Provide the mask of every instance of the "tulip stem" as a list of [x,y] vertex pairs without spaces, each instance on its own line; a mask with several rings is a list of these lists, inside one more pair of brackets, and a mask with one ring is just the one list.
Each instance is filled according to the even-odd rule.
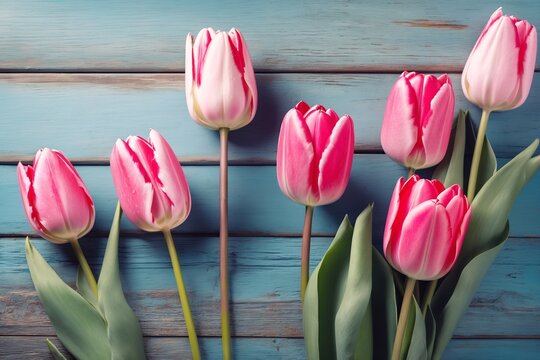
[[490,111],[483,110],[477,136],[472,160],[468,185],[467,198],[468,196],[469,203],[472,203],[475,195],[478,175],[479,169],[483,146],[485,136],[487,128]]
[[220,283],[222,334],[222,343],[223,359],[228,360],[232,359],[230,327],[229,300],[228,267],[228,140],[229,128],[219,128],[221,148],[220,159]]
[[163,232],[165,240],[166,241],[170,257],[177,286],[183,313],[187,330],[192,353],[192,358],[195,360],[200,360],[201,358],[199,346],[196,332],[189,304],[186,290],[182,274],[178,257],[170,229],[164,229]]
[[415,287],[416,279],[408,278],[406,283],[406,287],[403,299],[396,331],[396,335],[394,341],[392,355],[392,360],[399,360],[400,358],[401,351],[403,340],[405,330],[410,307],[413,296],[413,292]]
[[305,211],[305,215],[303,233],[302,243],[301,258],[301,301],[304,302],[305,293],[307,286],[309,278],[310,248],[311,235],[314,207],[310,206],[306,206]]
[[415,169],[413,168],[408,168],[408,178],[412,177],[415,173]]
[[427,287],[427,291],[424,296],[422,307],[422,313],[425,318],[427,310],[427,309],[430,304],[434,294],[437,287],[438,280],[434,280],[430,281]]
[[74,239],[70,240],[72,246],[81,268],[89,286],[97,299],[98,295],[97,283],[95,278],[79,243],[78,239]]

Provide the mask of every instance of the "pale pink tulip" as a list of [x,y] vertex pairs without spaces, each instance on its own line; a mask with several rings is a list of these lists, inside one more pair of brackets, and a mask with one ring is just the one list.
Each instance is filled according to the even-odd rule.
[[529,93],[534,73],[537,50],[537,32],[535,27],[525,20],[520,20],[513,16],[503,16],[502,8],[498,8],[492,15],[470,54],[463,71],[462,78],[462,85],[464,93],[468,100],[487,111],[497,111],[513,109],[523,104]]
[[191,199],[188,184],[182,169],[171,147],[157,131],[151,129],[148,141],[138,136],[131,136],[124,140],[118,139],[113,149],[110,162],[113,179],[122,209],[130,221],[143,230],[148,231],[161,231],[166,229],[170,230],[183,223],[189,214],[191,207]]
[[310,108],[305,102],[301,101],[285,115],[280,131],[277,155],[277,174],[279,185],[283,193],[296,202],[310,206],[322,205],[334,202],[341,197],[346,188],[350,175],[354,150],[354,125],[350,115],[339,117],[333,109],[326,109],[320,105],[316,105]]
[[36,155],[32,166],[25,166],[19,162],[17,169],[19,187],[24,209],[28,220],[33,229],[46,239],[54,243],[66,243],[80,238],[90,231],[93,226],[95,218],[95,210],[93,201],[79,175],[72,165],[62,152],[45,148],[38,151]]
[[248,124],[254,117],[257,107],[257,92],[255,76],[247,45],[239,31],[234,28],[228,32],[216,31],[211,28],[201,29],[194,42],[192,34],[188,34],[186,41],[185,74],[185,85],[187,105],[190,114],[193,119],[202,125],[212,129],[227,128],[232,130],[240,128]]
[[409,168],[416,169],[428,168],[437,164],[443,159],[448,145],[452,126],[454,111],[454,93],[450,78],[445,74],[438,78],[432,75],[403,72],[400,76],[391,90],[388,99],[381,131],[381,144],[386,154],[395,161]]
[[470,219],[471,211],[470,206],[460,187],[455,185],[445,189],[443,184],[437,180],[426,180],[414,175],[405,182],[403,178],[398,179],[390,204],[384,234],[383,250],[386,258],[394,268],[411,278],[418,280],[432,280],[437,279],[447,274],[454,264],[459,254]]

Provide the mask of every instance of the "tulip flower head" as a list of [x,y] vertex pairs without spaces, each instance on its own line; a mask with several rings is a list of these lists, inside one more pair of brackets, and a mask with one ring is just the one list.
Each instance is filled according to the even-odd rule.
[[516,108],[523,104],[529,93],[534,73],[537,50],[537,32],[535,27],[525,20],[521,20],[513,16],[504,15],[501,7],[493,13],[471,52],[463,70],[462,79],[462,85],[464,93],[468,100],[488,112],[508,110]]
[[313,206],[329,204],[340,198],[345,190],[350,176],[354,151],[354,125],[350,115],[345,115],[340,118],[334,110],[325,108],[319,104],[310,108],[305,102],[301,101],[285,115],[280,131],[277,155],[277,174],[279,185],[283,193],[293,200],[304,205]]
[[93,226],[95,218],[95,210],[93,201],[82,180],[71,163],[61,151],[44,148],[37,152],[32,166],[26,166],[19,162],[17,169],[19,188],[25,212],[28,220],[33,229],[46,239],[54,243],[66,243],[80,238],[90,231]]
[[471,215],[471,209],[467,199],[458,185],[453,185],[446,189],[442,183],[437,180],[424,180],[415,175],[405,181],[402,177],[398,181],[392,196],[385,228],[383,246],[385,257],[394,268],[411,278],[418,280],[432,280],[437,279],[447,274],[454,264],[460,252]]
[[122,209],[130,221],[143,230],[148,231],[161,231],[165,229],[172,229],[184,222],[189,214],[191,207],[191,199],[188,185],[182,169],[171,147],[157,131],[151,129],[148,141],[138,136],[131,136],[124,140],[118,139],[111,154],[111,169],[114,183]]
[[248,124],[254,117],[257,106],[257,92],[255,76],[247,45],[240,32],[234,28],[228,32],[216,31],[210,27],[201,30],[194,41],[192,35],[188,34],[186,41],[185,82],[186,98],[189,112],[192,118],[201,125],[213,129],[227,128],[231,130],[240,128]]
[[410,169],[421,169],[433,166],[442,160],[447,150],[453,121],[455,99],[451,79],[445,74],[439,77],[411,72],[404,72],[400,76],[391,90],[389,95],[381,131],[381,144],[386,154],[395,161]]

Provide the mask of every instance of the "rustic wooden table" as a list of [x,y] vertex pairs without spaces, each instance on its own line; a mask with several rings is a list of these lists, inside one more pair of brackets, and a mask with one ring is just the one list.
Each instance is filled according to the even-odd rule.
[[[217,359],[221,357],[219,310],[218,254],[218,135],[195,124],[189,117],[184,99],[183,68],[185,35],[206,26],[224,29],[236,26],[245,34],[257,74],[260,106],[252,125],[231,134],[230,203],[230,271],[235,358],[241,359],[304,359],[299,284],[300,234],[304,209],[282,196],[277,185],[275,170],[276,143],[283,114],[300,99],[333,107],[340,114],[349,113],[356,122],[356,152],[351,180],[345,196],[335,204],[315,211],[312,266],[320,259],[345,212],[354,217],[372,200],[375,204],[375,241],[379,244],[388,202],[396,178],[406,173],[381,152],[379,131],[387,94],[398,73],[405,69],[436,73],[451,72],[459,108],[469,108],[477,121],[480,113],[464,99],[460,85],[460,72],[470,50],[491,13],[501,4],[507,11],[540,26],[540,3],[536,1],[362,1],[130,1],[126,0],[82,1],[2,0],[0,10],[0,359],[49,358],[44,339],[55,335],[33,289],[24,255],[24,236],[34,236],[24,216],[17,187],[16,162],[30,161],[38,147],[61,148],[74,162],[96,202],[97,218],[93,232],[81,242],[95,271],[100,263],[116,200],[107,160],[115,138],[136,134],[146,136],[150,127],[157,129],[168,139],[183,163],[193,196],[192,214],[175,236],[205,359]],[[535,177],[518,199],[511,215],[511,238],[483,282],[446,353],[446,359],[538,359],[540,347],[540,176]],[[145,235],[124,220],[120,254],[122,280],[129,299],[141,321],[150,359],[189,358],[188,342],[166,248],[161,236]],[[494,115],[488,132],[501,165],[540,134],[540,75],[536,74],[528,101],[518,110]],[[35,239],[34,244],[62,277],[73,283],[76,263],[70,248]]]

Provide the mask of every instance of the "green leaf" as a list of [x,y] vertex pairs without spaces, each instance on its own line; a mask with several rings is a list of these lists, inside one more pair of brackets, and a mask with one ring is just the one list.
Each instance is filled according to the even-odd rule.
[[442,161],[435,169],[432,177],[441,181],[447,187],[457,184],[463,187],[464,158],[466,139],[466,120],[468,117],[468,112],[460,110],[452,131],[447,151]]
[[339,301],[339,307],[335,317],[335,331],[336,353],[338,359],[349,359],[358,358],[365,359],[372,358],[372,327],[369,315],[371,311],[369,305],[371,296],[372,272],[372,207],[368,206],[358,217],[355,223],[351,246],[348,271],[345,279],[338,279],[345,282],[345,288],[343,296]]
[[79,266],[77,271],[76,286],[79,293],[86,300],[95,308],[98,309],[97,299],[92,290],[80,266]]
[[121,215],[121,209],[118,203],[112,224],[110,234],[108,240],[98,284],[98,301],[99,307],[107,322],[108,326],[107,331],[112,353],[112,359],[145,359],[142,335],[138,321],[134,313],[125,299],[122,289],[120,278],[118,260],[119,226]]
[[334,323],[335,295],[338,290],[338,278],[344,264],[348,264],[348,256],[352,239],[353,228],[346,215],[328,249],[310,277],[307,287],[304,300],[303,309],[304,337],[307,354],[309,359],[331,359],[335,358],[335,350],[333,329]]
[[396,294],[392,272],[392,270],[382,255],[373,247],[372,252],[373,263],[372,278],[372,311],[376,316],[373,322],[373,359],[390,359],[397,325],[397,315]]
[[422,360],[427,359],[426,329],[424,319],[421,310],[418,305],[414,297],[411,306],[414,305],[415,306],[411,308],[411,312],[409,314],[409,319],[412,318],[414,319],[414,325],[406,359],[409,360]]
[[55,360],[67,360],[64,356],[58,349],[55,344],[48,339],[46,339],[47,344],[48,348],[51,353],[51,354]]
[[442,310],[437,313],[437,322],[438,326],[433,353],[433,359],[440,359],[451,338],[454,331],[460,319],[466,311],[475,292],[489,268],[502,248],[508,235],[509,227],[507,222],[506,229],[498,240],[498,244],[492,248],[476,256],[473,260],[469,262],[462,272],[450,298]]
[[111,359],[111,352],[107,338],[107,325],[100,313],[78,293],[62,281],[57,274],[47,263],[27,237],[26,242],[26,256],[32,279],[41,301],[58,337],[71,354],[80,359]]
[[430,306],[428,306],[427,309],[425,319],[426,334],[427,350],[427,359],[431,359],[433,351],[436,335],[436,321]]

